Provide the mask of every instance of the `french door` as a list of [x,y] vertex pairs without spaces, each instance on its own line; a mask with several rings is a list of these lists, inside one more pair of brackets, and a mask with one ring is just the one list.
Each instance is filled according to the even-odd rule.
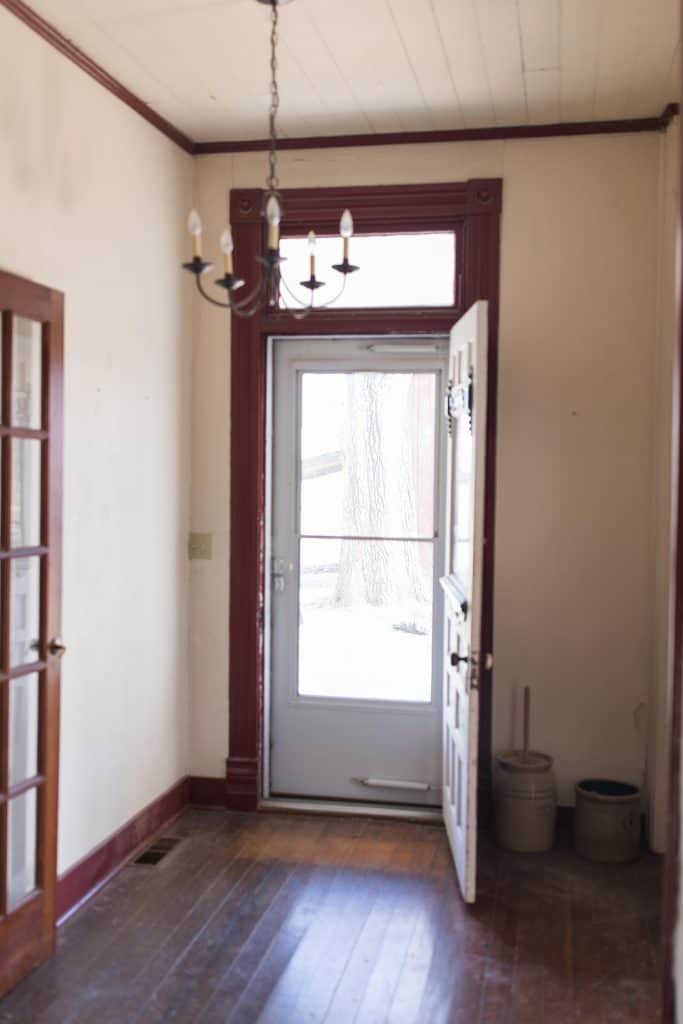
[[62,387],[63,297],[60,293],[0,271],[0,309],[2,336],[0,429],[0,995],[54,951],[55,932],[59,699],[61,642],[59,638],[61,569]]
[[277,339],[272,342],[272,463],[270,504],[272,584],[270,598],[271,642],[268,663],[270,708],[269,795],[431,806],[441,804],[442,593],[438,583],[444,556],[442,467],[445,463],[445,424],[442,408],[447,352],[446,339]]

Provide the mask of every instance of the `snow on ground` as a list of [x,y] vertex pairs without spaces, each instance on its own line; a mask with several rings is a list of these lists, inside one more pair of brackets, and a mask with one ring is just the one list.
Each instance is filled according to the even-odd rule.
[[362,605],[350,607],[332,607],[302,608],[300,627],[300,651],[299,694],[306,696],[341,697],[361,699],[428,702],[431,698],[432,664],[432,631],[422,635],[394,627],[409,625],[414,616],[406,615],[406,606],[382,607]]

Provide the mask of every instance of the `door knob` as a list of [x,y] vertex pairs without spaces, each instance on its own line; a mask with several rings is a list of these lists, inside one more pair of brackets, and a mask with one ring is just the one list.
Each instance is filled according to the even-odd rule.
[[478,656],[477,652],[470,652],[468,656],[463,656],[453,651],[450,656],[450,662],[452,667],[459,668],[460,664],[464,663],[468,665],[468,670],[466,674],[466,691],[474,690],[478,689]]
[[456,653],[451,653],[450,658],[450,662],[452,667],[458,667],[462,663],[467,663],[471,660],[469,656],[462,656]]
[[57,637],[52,639],[48,645],[48,652],[52,655],[60,657],[66,652],[67,648],[65,644],[62,641],[60,637]]

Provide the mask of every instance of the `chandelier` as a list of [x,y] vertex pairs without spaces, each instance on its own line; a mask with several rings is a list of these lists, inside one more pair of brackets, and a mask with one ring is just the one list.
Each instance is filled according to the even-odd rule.
[[277,118],[279,107],[279,92],[277,74],[278,7],[291,0],[256,0],[271,7],[270,60],[271,79],[270,86],[268,171],[262,207],[265,245],[262,256],[258,258],[260,273],[256,286],[245,296],[233,297],[246,283],[235,275],[233,266],[234,244],[230,225],[225,228],[220,237],[220,247],[223,257],[223,275],[213,282],[226,293],[227,301],[221,301],[208,293],[203,284],[202,276],[214,266],[202,258],[202,222],[196,210],[192,210],[188,219],[188,229],[192,239],[192,260],[182,264],[183,268],[194,275],[198,291],[209,303],[228,309],[239,317],[251,317],[276,306],[297,318],[306,317],[314,308],[322,309],[334,304],[344,291],[348,275],[360,269],[349,262],[349,244],[353,231],[353,218],[348,208],[342,212],[339,229],[342,242],[342,261],[331,268],[342,276],[341,288],[334,298],[323,304],[315,305],[315,292],[326,284],[316,277],[316,236],[314,230],[308,233],[309,277],[298,284],[310,294],[307,299],[299,298],[289,286],[281,270],[285,257],[280,256],[280,225],[283,207],[279,186],[277,159]]

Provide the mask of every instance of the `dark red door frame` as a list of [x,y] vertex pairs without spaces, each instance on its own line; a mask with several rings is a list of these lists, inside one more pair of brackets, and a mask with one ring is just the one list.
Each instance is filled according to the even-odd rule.
[[[501,179],[482,179],[459,183],[407,186],[290,190],[283,192],[283,233],[298,234],[314,229],[320,234],[336,234],[342,209],[351,207],[357,233],[455,230],[457,239],[455,306],[444,309],[327,310],[299,322],[281,313],[244,319],[231,317],[231,420],[229,750],[226,766],[227,806],[237,809],[256,810],[262,789],[263,686],[265,567],[266,398],[267,344],[268,336],[304,333],[322,335],[447,333],[458,317],[480,298],[489,301],[489,404],[491,424],[487,449],[483,645],[492,651],[496,424]],[[261,190],[232,190],[230,209],[236,256],[236,272],[251,288],[262,249]],[[488,670],[481,681],[480,754],[480,794],[488,802],[490,783],[492,677]]]

